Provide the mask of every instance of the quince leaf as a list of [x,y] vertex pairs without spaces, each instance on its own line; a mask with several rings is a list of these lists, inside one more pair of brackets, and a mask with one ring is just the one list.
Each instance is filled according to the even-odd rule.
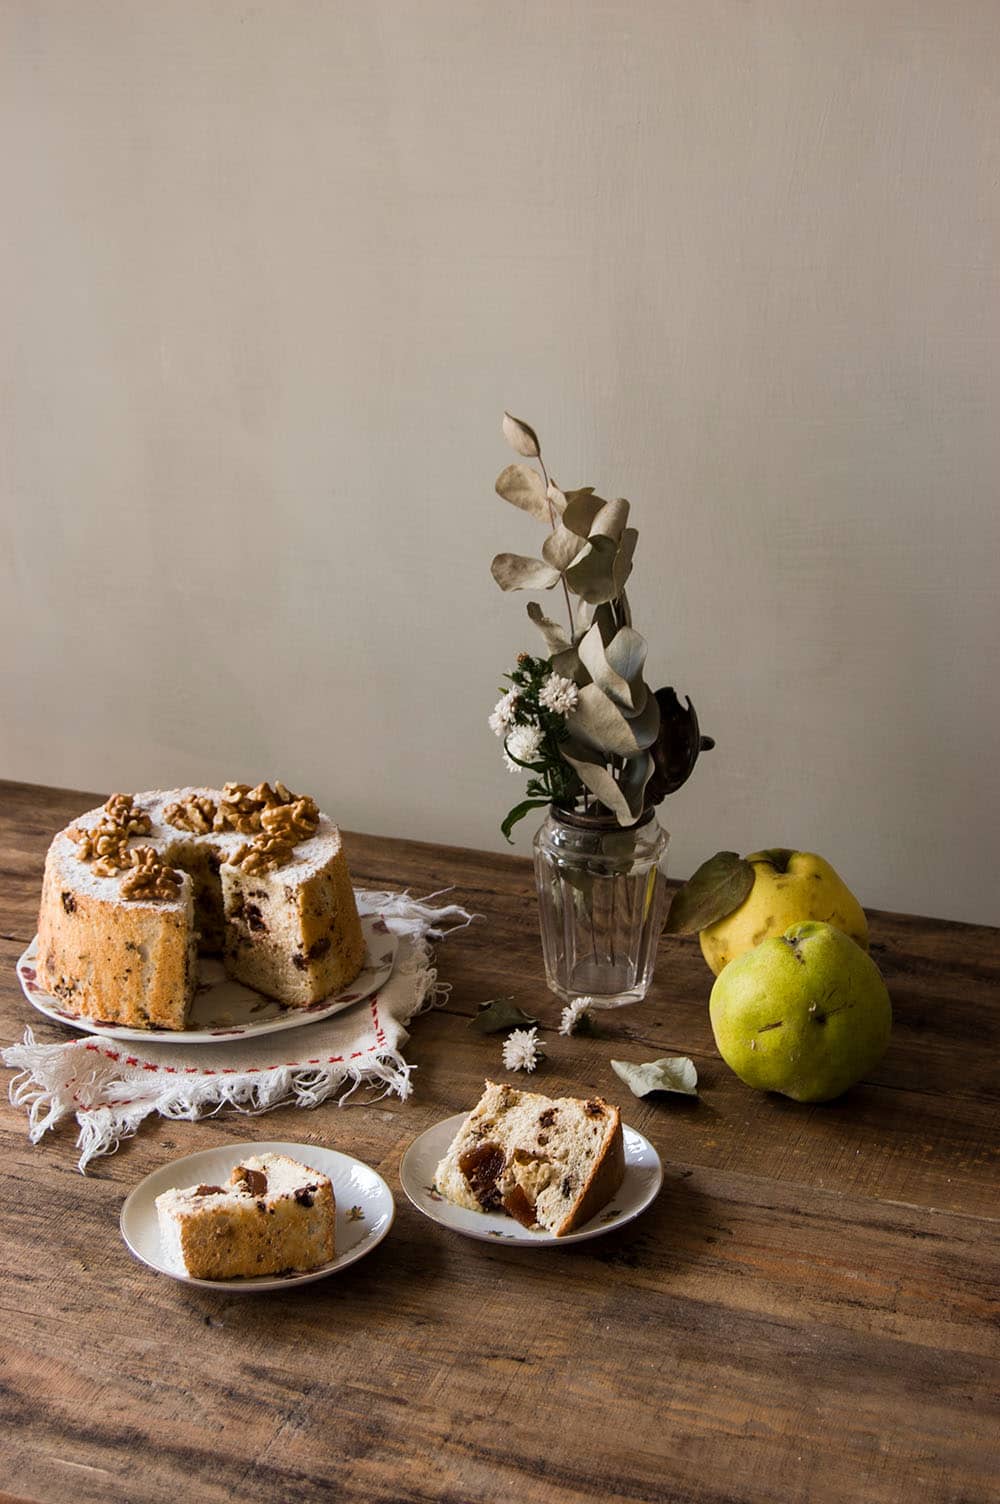
[[469,1028],[480,1034],[490,1034],[517,1027],[534,1025],[538,1021],[525,1013],[514,1004],[513,996],[504,996],[480,1004],[477,1016],[470,1021]]
[[653,1092],[667,1092],[693,1096],[697,1096],[697,1070],[689,1057],[665,1057],[658,1060],[640,1063],[615,1060],[610,1061],[613,1070],[625,1083],[636,1097],[643,1097]]
[[746,899],[754,885],[754,870],[749,861],[732,852],[719,852],[700,866],[688,881],[674,895],[665,925],[668,934],[687,934],[702,930],[733,913]]

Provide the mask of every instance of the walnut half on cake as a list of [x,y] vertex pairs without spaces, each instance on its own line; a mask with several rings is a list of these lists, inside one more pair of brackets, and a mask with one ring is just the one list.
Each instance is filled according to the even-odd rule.
[[249,1157],[232,1171],[227,1186],[205,1184],[165,1192],[156,1198],[162,1248],[168,1263],[175,1270],[200,1279],[222,1279],[315,1269],[335,1257],[335,1198],[330,1178],[291,1158],[277,1153]]
[[552,1098],[487,1081],[483,1096],[461,1126],[435,1174],[436,1188],[446,1199],[474,1211],[504,1211],[527,1227],[541,1227],[561,1237],[585,1224],[612,1198],[624,1179],[625,1162],[620,1110],[602,1099]]

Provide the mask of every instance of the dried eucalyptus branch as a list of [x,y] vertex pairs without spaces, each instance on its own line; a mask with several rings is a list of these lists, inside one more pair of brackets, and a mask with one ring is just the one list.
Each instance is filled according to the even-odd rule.
[[648,644],[634,628],[626,590],[639,533],[629,525],[629,502],[622,497],[608,502],[589,487],[563,492],[551,479],[534,428],[505,412],[501,429],[516,454],[539,465],[509,464],[496,480],[496,491],[504,500],[550,527],[539,557],[508,553],[497,554],[490,568],[501,590],[549,590],[561,584],[570,624],[567,634],[532,601],[527,614],[545,638],[550,657],[540,660],[521,654],[506,691],[490,716],[491,727],[502,739],[508,768],[529,770],[528,798],[509,813],[501,827],[508,838],[513,824],[531,809],[550,802],[569,807],[591,796],[624,827],[635,824],[645,808],[684,782],[698,753],[711,739],[700,737],[693,706],[683,707],[671,688],[652,693],[643,677]]

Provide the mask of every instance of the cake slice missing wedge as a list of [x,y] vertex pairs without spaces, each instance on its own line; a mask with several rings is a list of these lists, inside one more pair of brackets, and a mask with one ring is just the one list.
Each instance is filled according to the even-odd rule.
[[162,1248],[171,1268],[199,1279],[223,1279],[315,1269],[335,1257],[335,1198],[330,1178],[287,1156],[271,1153],[249,1157],[234,1168],[226,1186],[206,1184],[167,1191],[156,1198]]
[[620,1110],[602,1099],[552,1098],[487,1081],[483,1096],[464,1121],[435,1174],[436,1188],[446,1199],[474,1211],[504,1211],[527,1227],[541,1227],[559,1238],[581,1227],[606,1205],[622,1183],[626,1171]]

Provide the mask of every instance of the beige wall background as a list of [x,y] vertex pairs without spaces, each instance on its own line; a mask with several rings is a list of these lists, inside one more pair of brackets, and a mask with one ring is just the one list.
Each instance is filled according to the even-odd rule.
[[823,851],[870,904],[997,922],[998,759],[997,416],[1000,9],[994,0],[533,0],[270,0],[0,0],[3,351],[0,444],[2,521],[3,775],[103,790],[277,775],[316,794],[348,827],[503,849],[497,822],[520,794],[485,724],[502,670],[536,639],[519,596],[501,596],[488,572],[495,550],[532,551],[535,525],[492,495],[505,405],[537,426],[558,479],[631,497],[640,534],[633,607],[650,644],[650,679],[689,691],[719,747],[661,813],[674,836],[672,869],[683,876],[715,849],[787,844]]

